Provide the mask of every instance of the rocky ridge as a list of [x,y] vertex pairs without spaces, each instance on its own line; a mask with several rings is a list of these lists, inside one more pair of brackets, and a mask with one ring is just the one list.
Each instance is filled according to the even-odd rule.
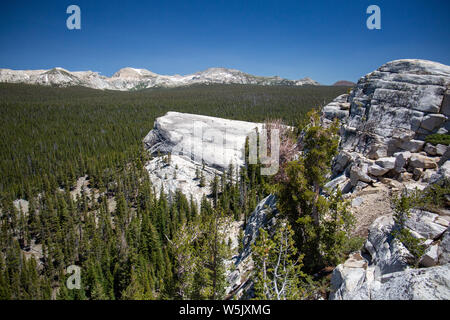
[[[421,190],[450,178],[450,148],[446,145],[425,143],[426,136],[436,133],[445,134],[450,130],[450,67],[434,62],[422,60],[397,60],[385,64],[375,71],[361,78],[350,93],[340,96],[323,108],[323,124],[327,125],[336,117],[342,122],[340,151],[334,162],[328,188],[339,187],[354,201],[367,190],[374,190],[382,185],[393,191],[417,189]],[[446,299],[450,297],[449,232],[450,211],[444,209],[433,212],[413,209],[405,227],[426,246],[425,253],[420,259],[418,268],[413,267],[411,252],[391,234],[399,227],[394,222],[392,209],[386,207],[370,225],[367,239],[362,250],[352,254],[346,262],[336,267],[332,275],[332,288],[331,299]]]
[[160,87],[175,87],[186,86],[196,84],[242,84],[265,85],[286,85],[290,86],[319,85],[319,83],[309,78],[305,78],[297,80],[289,80],[275,76],[271,77],[255,76],[235,69],[219,68],[210,68],[206,70],[187,75],[160,75],[145,69],[130,68],[130,67],[120,69],[111,77],[102,76],[98,72],[88,71],[78,71],[72,72],[58,67],[48,70],[22,70],[0,69],[0,82],[33,84],[59,86],[63,87],[72,86],[83,86],[96,89],[119,90],[124,91]]
[[449,159],[448,145],[439,145],[435,146],[424,141],[426,136],[433,133],[447,133],[450,128],[450,67],[435,62],[420,60],[397,60],[388,63],[360,79],[351,92],[340,96],[323,108],[323,122],[325,126],[336,117],[342,122],[340,152],[336,158],[333,167],[332,185],[337,184],[347,191],[365,187],[384,178],[392,178],[402,181],[414,179],[426,185],[442,164]]

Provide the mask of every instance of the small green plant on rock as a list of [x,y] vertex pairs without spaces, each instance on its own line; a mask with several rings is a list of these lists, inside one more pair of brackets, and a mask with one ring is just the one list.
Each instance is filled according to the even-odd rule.
[[393,201],[394,219],[396,227],[391,234],[406,247],[413,257],[412,265],[417,267],[421,257],[424,253],[426,248],[423,244],[421,240],[414,237],[409,229],[405,225],[406,221],[410,215],[410,210],[419,206],[423,203],[423,199],[417,190],[408,193],[405,189],[400,196],[394,196]]
[[450,145],[450,134],[441,134],[435,133],[437,134],[432,134],[427,136],[425,139],[425,141],[434,145],[440,144],[445,145]]

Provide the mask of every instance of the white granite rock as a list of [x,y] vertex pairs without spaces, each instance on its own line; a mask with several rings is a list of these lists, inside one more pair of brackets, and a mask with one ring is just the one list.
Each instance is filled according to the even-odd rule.
[[400,272],[393,273],[382,276],[379,282],[377,280],[371,287],[370,294],[371,300],[448,300],[450,296],[450,264],[422,269],[411,269]]
[[431,131],[441,126],[447,119],[447,116],[446,116],[442,114],[430,114],[426,116],[425,116],[422,121],[420,126],[426,130]]
[[380,158],[374,162],[376,164],[388,170],[394,169],[395,165],[396,159],[395,157],[382,157],[384,158]]
[[439,263],[442,264],[446,264],[450,263],[450,227],[449,227],[443,236],[440,244],[438,252],[439,256]]
[[395,171],[398,173],[402,172],[404,167],[406,166],[407,162],[411,156],[411,153],[408,151],[404,151],[406,152],[399,152],[394,154],[396,160],[395,161]]
[[[378,144],[377,149],[384,144],[388,149],[388,155],[403,150],[414,152],[420,151],[424,143],[421,135],[439,128],[447,120],[447,115],[440,112],[446,90],[450,85],[450,67],[439,63],[423,60],[415,60],[407,59],[388,62],[377,70],[370,73],[360,79],[347,99],[351,106],[342,137],[342,149],[350,151],[355,151],[367,155],[372,151],[372,145]],[[352,131],[347,128],[354,128]]]
[[448,146],[440,144],[437,144],[435,148],[436,148],[436,154],[440,156],[444,155],[446,152],[448,148]]
[[420,168],[429,169],[436,168],[437,166],[435,159],[423,155],[418,153],[413,153],[409,159],[409,163],[412,168]]
[[438,251],[439,247],[436,243],[436,245],[432,245],[428,247],[424,254],[421,258],[419,262],[421,266],[427,267],[431,267],[437,265],[438,263],[439,256]]
[[384,168],[378,165],[379,164],[375,164],[368,167],[368,173],[374,176],[382,176],[388,172],[389,170],[388,168]]
[[[164,162],[163,157],[157,157],[148,162],[145,167],[149,173],[150,179],[157,195],[159,195],[162,188],[166,194],[175,195],[176,191],[180,190],[188,199],[192,196],[195,202],[199,205],[203,196],[204,195],[210,195],[210,183],[213,179],[215,174],[220,174],[220,172],[210,167],[204,167],[186,158],[172,154],[171,158],[171,162],[168,164]],[[196,176],[196,171],[203,172],[206,186],[200,188],[200,180]]]
[[417,209],[412,209],[408,218],[406,219],[405,224],[407,227],[415,231],[425,238],[428,239],[435,239],[442,235],[445,231],[446,227],[436,222],[436,220],[440,215],[426,211]]
[[356,186],[357,185],[359,181],[366,183],[370,183],[374,180],[368,175],[368,164],[363,162],[357,163],[355,162],[352,166],[350,170],[350,181],[352,186]]
[[144,143],[149,151],[153,154],[158,152],[164,153],[181,154],[197,163],[202,164],[202,162],[211,167],[221,169],[227,169],[230,163],[236,166],[242,166],[244,163],[244,150],[246,138],[255,128],[262,129],[262,124],[191,114],[175,112],[168,112],[167,114],[156,119],[154,127],[144,139]]

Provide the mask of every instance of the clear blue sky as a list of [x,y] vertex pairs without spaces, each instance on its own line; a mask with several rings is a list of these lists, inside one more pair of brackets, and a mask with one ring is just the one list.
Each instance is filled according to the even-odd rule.
[[[243,0],[207,1],[186,0],[182,1],[94,1],[70,0],[72,1],[2,1],[0,13],[0,68],[25,69],[51,68],[57,66],[72,70],[93,70],[109,76],[122,67],[129,66],[148,69],[159,74],[187,74],[215,66],[234,68],[257,75],[278,75],[292,80],[308,76],[324,84],[329,84],[342,79],[354,81],[387,61],[403,58],[422,58],[450,64],[450,1],[426,0],[398,1],[394,0],[343,0],[247,1]],[[71,3],[81,7],[81,30],[67,30],[66,25],[66,9]],[[381,7],[381,30],[367,30],[366,25],[366,9],[372,3]]]

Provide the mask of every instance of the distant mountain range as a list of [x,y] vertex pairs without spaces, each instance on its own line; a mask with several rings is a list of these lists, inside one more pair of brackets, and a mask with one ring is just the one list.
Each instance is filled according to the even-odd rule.
[[160,75],[145,69],[139,69],[127,67],[119,70],[111,77],[102,76],[98,72],[88,71],[80,71],[72,72],[59,67],[48,70],[22,70],[0,69],[0,82],[48,85],[65,87],[70,86],[83,86],[98,89],[120,90],[124,91],[160,87],[177,87],[195,84],[244,84],[267,85],[286,85],[291,86],[320,85],[317,81],[307,78],[296,80],[290,80],[281,78],[277,76],[269,77],[251,75],[235,69],[219,68],[210,68],[206,70],[192,74],[186,75]]

